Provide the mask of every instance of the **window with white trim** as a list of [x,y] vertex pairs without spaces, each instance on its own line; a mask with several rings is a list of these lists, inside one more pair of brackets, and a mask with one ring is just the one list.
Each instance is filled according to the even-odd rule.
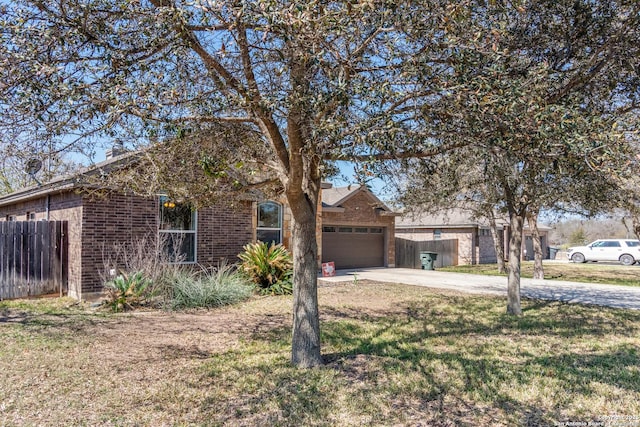
[[283,214],[281,205],[275,202],[270,201],[268,202],[259,203],[257,209],[257,225],[256,236],[258,241],[264,242],[270,244],[278,244],[282,243],[282,221]]
[[196,236],[197,212],[190,205],[182,203],[175,202],[166,196],[160,196],[159,211],[159,228],[158,233],[159,241],[170,262],[179,263],[195,263],[197,259],[196,254]]

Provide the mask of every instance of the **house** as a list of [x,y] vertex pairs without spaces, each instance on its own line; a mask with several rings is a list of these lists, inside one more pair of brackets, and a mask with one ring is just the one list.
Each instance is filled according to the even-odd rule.
[[[146,240],[156,241],[163,246],[165,253],[176,262],[206,266],[216,266],[223,259],[233,263],[245,244],[258,240],[281,243],[291,248],[291,213],[285,202],[270,200],[242,200],[236,203],[219,203],[193,210],[189,205],[172,200],[162,194],[152,197],[145,197],[124,191],[101,194],[86,189],[78,177],[93,174],[104,174],[117,165],[127,161],[129,155],[115,153],[106,160],[77,174],[58,178],[44,184],[24,189],[0,198],[0,221],[67,221],[67,237],[66,290],[69,296],[79,299],[91,299],[102,292],[105,275],[112,269],[110,258],[114,248]],[[322,197],[326,198],[319,208],[317,233],[319,248],[319,261],[334,261],[337,267],[394,266],[394,228],[395,218],[389,209],[364,187],[332,188],[330,184],[323,184]]]
[[[452,209],[433,214],[404,214],[397,219],[395,226],[397,238],[415,241],[426,241],[456,239],[458,243],[458,263],[462,265],[493,263],[497,262],[496,252],[488,221],[474,218],[469,211],[458,209]],[[509,242],[509,228],[508,221],[501,219],[497,221],[498,235],[506,257],[508,256]],[[533,245],[531,233],[527,225],[525,225],[523,236],[522,259],[526,260],[533,259]],[[539,225],[543,255],[548,256],[548,234],[551,228],[543,225]]]

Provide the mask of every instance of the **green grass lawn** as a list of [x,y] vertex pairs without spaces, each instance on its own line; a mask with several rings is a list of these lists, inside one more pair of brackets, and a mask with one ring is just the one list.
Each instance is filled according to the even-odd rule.
[[[629,286],[640,286],[640,265],[626,266],[613,264],[591,263],[578,264],[572,263],[543,262],[545,275],[545,279],[550,279],[592,283],[615,284]],[[478,274],[489,275],[499,275],[496,264],[481,264],[479,265],[463,265],[438,268],[439,271],[445,271]],[[523,261],[521,267],[521,276],[529,278],[533,277],[533,261]]]
[[310,371],[290,367],[291,297],[257,297],[238,306],[221,309],[178,312],[149,311],[120,314],[95,314],[65,299],[0,303],[0,425],[276,425],[291,426],[324,425],[545,426],[567,421],[590,422],[605,416],[636,416],[640,414],[640,312],[549,302],[523,300],[523,317],[506,316],[504,298],[447,293],[426,288],[363,282],[325,286],[319,288],[324,366]]

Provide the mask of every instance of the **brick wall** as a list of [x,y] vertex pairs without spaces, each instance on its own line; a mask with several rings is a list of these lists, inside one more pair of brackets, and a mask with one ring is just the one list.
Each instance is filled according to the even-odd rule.
[[238,262],[237,255],[242,252],[244,244],[255,241],[255,229],[254,224],[256,213],[255,203],[243,202],[233,208],[219,205],[198,210],[197,249],[198,263],[207,266],[216,266],[221,260],[225,259],[232,264]]
[[[105,198],[85,198],[83,221],[83,292],[88,293],[100,292],[107,267],[106,263],[117,247],[130,246],[142,242],[153,246],[158,233],[159,198],[147,198],[131,195],[112,195]],[[197,238],[196,262],[204,267],[215,267],[223,260],[233,263],[237,263],[237,257],[245,244],[251,241],[253,237],[251,203],[246,201],[233,208],[221,205],[203,208],[197,210]]]
[[83,201],[82,230],[82,298],[86,298],[93,294],[102,292],[104,279],[107,275],[110,268],[123,268],[119,265],[114,265],[117,251],[128,250],[134,253],[132,248],[136,245],[147,244],[153,247],[157,234],[158,203],[157,199],[124,194],[111,194],[107,196],[84,196]]
[[[0,208],[0,220],[13,215],[17,221],[27,220],[27,213],[35,213],[35,219],[65,220],[69,222],[69,261],[68,265],[69,279],[68,288],[69,296],[80,299],[87,299],[103,291],[103,280],[111,268],[121,268],[125,266],[113,264],[118,252],[136,245],[147,245],[153,248],[157,239],[159,210],[158,199],[125,194],[113,194],[106,196],[81,195],[72,190],[63,193],[46,196]],[[244,245],[255,240],[255,228],[252,221],[255,209],[250,202],[244,202],[233,208],[221,205],[198,209],[197,242],[197,262],[205,267],[217,266],[223,258],[234,264]],[[290,224],[290,213],[285,209],[285,221]],[[285,232],[285,237],[290,239],[290,233]]]

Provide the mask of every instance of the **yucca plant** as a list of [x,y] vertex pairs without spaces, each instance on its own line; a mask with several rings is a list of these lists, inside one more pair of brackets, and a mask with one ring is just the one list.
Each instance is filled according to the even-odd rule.
[[148,289],[151,282],[141,271],[130,273],[123,272],[111,280],[105,283],[105,289],[107,293],[107,297],[106,304],[112,308],[115,312],[131,309],[144,303],[148,296]]
[[263,242],[257,242],[248,244],[244,246],[244,252],[238,255],[242,262],[241,269],[256,286],[261,294],[292,294],[292,289],[293,265],[291,253],[281,244],[275,245],[269,245]]

